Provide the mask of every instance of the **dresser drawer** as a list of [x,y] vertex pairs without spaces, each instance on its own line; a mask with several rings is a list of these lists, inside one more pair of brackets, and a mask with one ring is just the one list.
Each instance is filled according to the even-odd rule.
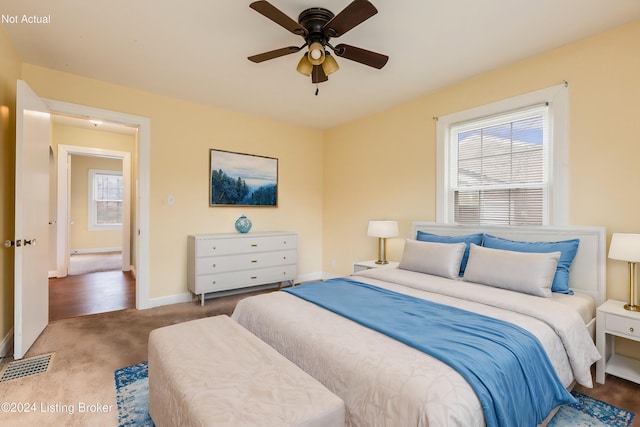
[[259,252],[284,250],[297,248],[297,235],[269,236],[254,236],[246,235],[238,238],[199,239],[196,244],[197,246],[196,250],[197,256],[202,257]]
[[202,275],[196,277],[194,292],[198,294],[233,289],[240,287],[247,287],[279,282],[283,281],[294,280],[297,273],[297,269],[296,265],[284,265],[286,266],[272,267],[252,270]]
[[640,319],[631,319],[611,314],[606,314],[606,323],[605,327],[607,331],[616,334],[626,335],[631,337],[640,338]]
[[196,275],[207,274],[212,274],[240,270],[254,269],[266,267],[277,266],[297,263],[297,252],[294,248],[293,250],[270,252],[263,252],[251,254],[231,255],[214,257],[196,258]]

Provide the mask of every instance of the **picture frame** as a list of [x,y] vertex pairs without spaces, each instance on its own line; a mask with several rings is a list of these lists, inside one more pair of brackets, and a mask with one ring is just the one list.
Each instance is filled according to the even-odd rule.
[[278,159],[270,157],[214,149],[210,149],[209,188],[209,207],[228,206],[242,206],[277,207],[278,195]]

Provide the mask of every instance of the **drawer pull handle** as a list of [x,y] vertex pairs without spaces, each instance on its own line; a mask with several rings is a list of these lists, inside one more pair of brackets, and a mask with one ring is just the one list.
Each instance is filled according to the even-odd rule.
[[253,243],[255,244],[251,244],[251,247],[256,247],[259,245],[257,244]]
[[255,260],[251,260],[251,263],[256,263],[259,261]]
[[216,264],[215,263],[211,266],[214,268],[216,268]]
[[252,276],[251,279],[257,279],[257,276]]
[[216,246],[213,246],[212,249],[215,250],[217,249]]
[[216,282],[215,279],[214,281],[213,279],[212,284],[214,284],[215,286]]
[[629,328],[630,332],[634,333],[632,332],[634,332],[634,328],[632,327]]

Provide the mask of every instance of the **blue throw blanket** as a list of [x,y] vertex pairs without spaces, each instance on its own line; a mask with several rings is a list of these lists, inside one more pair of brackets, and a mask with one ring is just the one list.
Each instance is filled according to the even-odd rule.
[[513,324],[457,308],[424,300],[348,279],[332,279],[324,282],[311,283],[283,290],[384,334],[434,357],[444,362],[459,372],[471,386],[478,397],[483,409],[487,426],[521,426],[530,427],[541,423],[554,406],[576,402],[563,386],[539,340],[529,332]]

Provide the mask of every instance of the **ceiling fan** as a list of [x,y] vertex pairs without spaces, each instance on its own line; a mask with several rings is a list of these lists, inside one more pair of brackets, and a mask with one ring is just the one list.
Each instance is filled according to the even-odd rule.
[[379,69],[383,68],[388,60],[388,56],[346,44],[339,44],[335,46],[329,43],[330,39],[339,37],[377,13],[375,6],[366,0],[354,0],[339,13],[335,15],[325,8],[315,7],[307,9],[300,13],[297,22],[282,12],[267,1],[261,0],[250,4],[251,8],[291,32],[304,38],[304,44],[300,46],[290,46],[247,57],[251,62],[258,63],[298,52],[308,46],[308,50],[298,62],[297,71],[306,76],[311,76],[313,84],[328,81],[328,75],[338,70],[339,66],[327,48],[331,50],[337,56]]

